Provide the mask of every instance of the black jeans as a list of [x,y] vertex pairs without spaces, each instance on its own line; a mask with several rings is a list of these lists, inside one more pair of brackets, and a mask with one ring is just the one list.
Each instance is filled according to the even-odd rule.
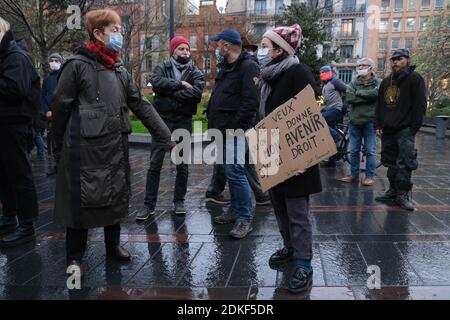
[[31,126],[24,124],[19,125],[0,125],[0,200],[3,205],[3,210],[6,215],[11,216],[17,215],[19,222],[26,221],[30,221],[37,217],[39,212],[37,196],[33,176],[31,164],[28,155],[28,147],[33,138],[33,134]]
[[418,165],[417,156],[417,151],[415,148],[415,137],[409,128],[406,128],[400,131],[392,133],[387,133],[383,132],[382,139],[382,153],[381,158],[382,164],[386,167],[388,167],[387,176],[392,187],[400,191],[409,191],[412,187],[411,177],[412,171],[417,169]]
[[[144,201],[145,206],[154,208],[156,205],[158,192],[160,181],[160,175],[167,148],[165,145],[152,141],[151,147],[150,164],[147,174],[146,189],[146,193]],[[174,202],[183,201],[187,192],[188,170],[188,164],[182,163],[176,166],[176,177],[174,195]],[[175,129],[185,129],[192,133],[192,118],[186,118],[173,122],[164,121],[172,133]],[[179,156],[183,156],[182,151]]]
[[[87,243],[88,233],[88,229],[78,229],[66,228],[66,252],[67,264],[74,260],[81,261],[85,253]],[[113,225],[104,227],[104,237],[106,245],[115,246],[120,244],[120,231],[121,229],[119,224]]]

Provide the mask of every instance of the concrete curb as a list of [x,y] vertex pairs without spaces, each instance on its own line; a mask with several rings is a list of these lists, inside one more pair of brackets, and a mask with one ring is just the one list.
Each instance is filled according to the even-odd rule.
[[[419,132],[432,135],[435,135],[436,131],[436,129],[434,127],[422,126]],[[447,129],[446,134],[446,138],[450,137],[450,130]]]

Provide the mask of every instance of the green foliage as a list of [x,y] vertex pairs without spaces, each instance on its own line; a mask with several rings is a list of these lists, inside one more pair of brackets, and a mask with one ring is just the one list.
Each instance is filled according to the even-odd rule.
[[444,98],[433,104],[431,108],[429,108],[427,112],[428,116],[432,117],[439,116],[449,116],[450,118],[450,98]]
[[317,46],[322,44],[327,41],[331,41],[331,35],[327,34],[327,30],[323,19],[327,16],[323,8],[317,8],[305,3],[300,3],[296,4],[293,4],[285,8],[283,15],[276,18],[276,26],[285,25],[289,26],[296,23],[300,25],[302,29],[303,39],[298,54],[300,61],[310,67],[318,85],[320,83],[319,72],[321,67],[325,65],[329,65],[331,61],[336,60],[336,52],[329,53],[320,58],[317,57]]

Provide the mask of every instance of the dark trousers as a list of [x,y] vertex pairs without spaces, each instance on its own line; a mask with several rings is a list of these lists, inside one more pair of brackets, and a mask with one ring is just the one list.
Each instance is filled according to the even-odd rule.
[[37,217],[39,212],[37,196],[33,177],[31,164],[28,155],[28,147],[33,138],[33,134],[31,126],[25,125],[0,125],[0,200],[3,206],[3,210],[6,215],[12,216],[17,215],[19,222],[30,221]]
[[[151,147],[150,166],[147,173],[146,192],[144,203],[146,206],[154,208],[156,205],[158,192],[160,181],[160,175],[167,148],[165,145],[152,141]],[[184,201],[187,190],[188,172],[188,164],[182,163],[176,166],[176,177],[174,195],[174,202]],[[171,132],[177,129],[185,129],[192,133],[192,118],[188,118],[172,122],[165,121]],[[183,156],[182,151],[179,156]]]
[[382,164],[386,167],[388,167],[387,176],[392,187],[400,191],[409,191],[412,187],[411,177],[412,171],[417,169],[418,165],[417,156],[417,151],[415,148],[415,137],[411,132],[409,128],[406,128],[400,131],[392,133],[387,133],[383,132],[382,139],[382,154],[381,158]]
[[[69,263],[74,260],[81,261],[85,253],[87,243],[88,233],[88,229],[78,229],[66,228],[66,252],[67,262]],[[121,229],[119,224],[113,225],[104,227],[104,234],[105,244],[109,246],[115,246],[120,244],[120,231]]]
[[287,198],[281,193],[269,191],[274,210],[285,247],[294,249],[294,256],[296,259],[311,260],[313,255],[312,252],[312,229],[310,219],[310,202],[309,197]]

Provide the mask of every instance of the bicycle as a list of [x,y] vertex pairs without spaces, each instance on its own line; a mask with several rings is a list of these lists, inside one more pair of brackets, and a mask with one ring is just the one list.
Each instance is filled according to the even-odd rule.
[[[349,141],[348,129],[349,130],[348,124],[340,123],[336,125],[336,131],[338,135],[336,145],[337,148],[336,161],[342,160],[350,164],[351,158],[350,160]],[[365,164],[366,160],[367,150],[365,146],[364,141],[362,141],[361,149],[360,164],[360,170],[365,172]],[[376,164],[376,168],[378,168],[382,165],[381,160],[381,139],[376,135],[377,160]]]

